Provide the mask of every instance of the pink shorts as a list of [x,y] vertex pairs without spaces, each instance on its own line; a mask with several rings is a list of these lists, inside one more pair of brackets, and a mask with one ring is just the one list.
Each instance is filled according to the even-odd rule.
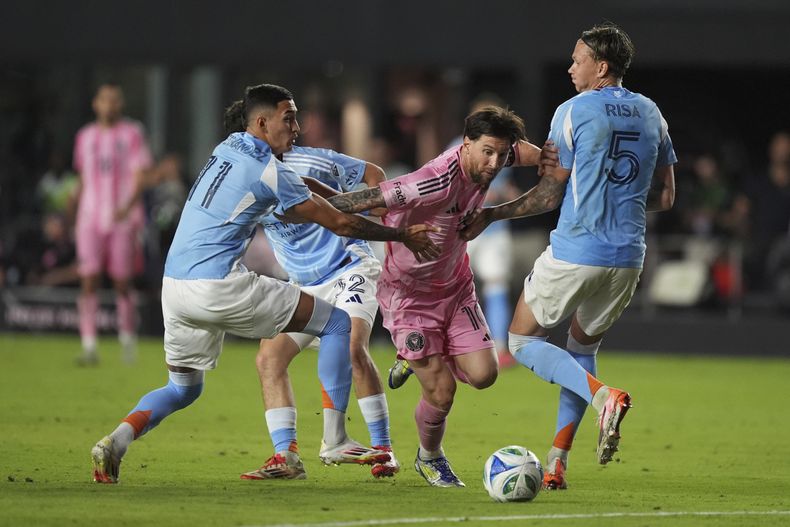
[[479,306],[472,277],[468,281],[451,288],[430,292],[418,291],[399,282],[379,282],[377,295],[383,319],[383,325],[389,330],[399,358],[413,360],[439,354],[446,358],[495,347],[486,321]]
[[109,231],[103,232],[90,225],[77,225],[76,236],[77,254],[79,275],[84,276],[96,275],[106,269],[108,275],[113,279],[123,280],[131,278],[142,269],[142,252],[138,236],[139,230],[129,225],[117,225]]

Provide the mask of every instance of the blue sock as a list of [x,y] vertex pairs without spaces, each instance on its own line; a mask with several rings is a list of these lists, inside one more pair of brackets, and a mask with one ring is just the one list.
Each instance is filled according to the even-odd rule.
[[134,428],[136,438],[146,433],[158,425],[164,418],[173,413],[188,406],[202,394],[204,371],[197,371],[185,373],[170,372],[169,374],[169,381],[166,386],[150,392],[141,398],[137,405],[127,416],[124,420]]
[[534,337],[518,335],[510,333],[509,346],[517,361],[530,369],[544,380],[568,389],[583,399],[589,404],[592,404],[593,393],[601,386],[600,382],[589,374],[567,351],[547,342],[545,337]]
[[358,402],[360,409],[369,431],[372,446],[391,446],[390,425],[387,402],[384,393],[379,393],[359,399]]
[[281,407],[267,410],[265,416],[271,439],[275,452],[279,452],[287,450],[298,451],[297,442],[296,422],[297,412],[295,407]]
[[506,286],[491,286],[484,288],[485,317],[488,323],[498,349],[504,348],[508,340],[508,330],[512,314]]
[[342,412],[346,411],[350,394],[352,379],[352,368],[350,358],[350,339],[351,323],[348,314],[323,300],[316,298],[313,314],[303,332],[319,336],[321,340],[319,349],[318,364],[318,374],[324,394],[323,403],[323,408],[329,408]]
[[[570,390],[563,387],[560,391],[559,405],[553,446],[565,450],[570,450],[577,429],[586,411],[588,404],[585,400]],[[580,354],[568,351],[568,353],[587,371],[594,376],[596,375],[596,356],[592,355]]]

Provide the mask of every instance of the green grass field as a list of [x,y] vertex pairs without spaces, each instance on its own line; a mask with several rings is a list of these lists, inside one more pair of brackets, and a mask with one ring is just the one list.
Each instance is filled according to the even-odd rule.
[[[139,362],[131,367],[121,365],[118,345],[111,339],[102,340],[102,365],[84,370],[72,365],[79,346],[77,337],[0,335],[0,525],[203,525],[236,526],[320,524],[326,526],[421,524],[510,525],[605,525],[609,526],[688,525],[790,525],[790,427],[787,410],[790,360],[665,356],[601,351],[599,366],[602,380],[631,390],[635,406],[622,426],[623,438],[617,461],[603,468],[595,463],[595,419],[588,413],[577,438],[569,472],[570,489],[564,492],[541,492],[533,503],[496,504],[482,490],[481,469],[487,456],[502,445],[521,444],[544,457],[552,439],[558,387],[546,384],[524,368],[505,370],[492,388],[479,392],[461,386],[449,419],[444,448],[466,489],[429,488],[411,467],[418,442],[412,413],[419,396],[418,383],[411,380],[398,392],[387,390],[395,448],[404,468],[394,479],[374,481],[367,468],[354,466],[324,467],[318,459],[321,422],[315,352],[305,352],[292,364],[291,373],[299,406],[299,444],[308,474],[307,481],[240,481],[239,473],[258,467],[271,452],[254,365],[255,342],[228,342],[217,370],[208,374],[204,394],[194,405],[176,414],[131,447],[123,463],[119,486],[92,484],[88,451],[96,440],[108,433],[144,393],[167,382],[160,341],[142,341]],[[348,428],[351,435],[365,443],[369,437],[355,402],[351,401]],[[383,375],[393,357],[390,347],[373,351]]]

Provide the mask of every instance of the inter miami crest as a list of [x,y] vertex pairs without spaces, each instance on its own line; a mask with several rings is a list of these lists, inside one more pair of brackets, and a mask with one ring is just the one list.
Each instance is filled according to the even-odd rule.
[[419,351],[423,349],[425,344],[425,338],[420,332],[414,331],[407,335],[405,342],[405,344],[408,350],[414,352]]

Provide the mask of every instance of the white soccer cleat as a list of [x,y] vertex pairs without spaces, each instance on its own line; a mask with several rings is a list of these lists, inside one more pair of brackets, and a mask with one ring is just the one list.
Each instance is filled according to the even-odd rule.
[[93,464],[93,481],[100,483],[111,484],[118,483],[121,458],[115,455],[113,451],[114,441],[109,435],[102,439],[92,448],[91,453]]
[[349,463],[365,465],[372,465],[378,463],[385,463],[391,460],[390,452],[373,448],[366,447],[350,438],[347,438],[343,443],[333,446],[327,446],[322,440],[319,457],[324,464],[328,465],[335,464],[333,465]]
[[387,462],[374,464],[371,469],[371,474],[376,478],[393,477],[400,469],[400,464],[394,454],[390,446],[374,446],[373,448],[380,451],[389,452],[390,459]]
[[606,464],[612,460],[614,454],[618,449],[620,437],[619,427],[628,410],[631,408],[631,397],[627,392],[609,387],[610,392],[602,410],[599,414],[598,420],[599,428],[599,440],[597,450],[597,456],[600,464]]

